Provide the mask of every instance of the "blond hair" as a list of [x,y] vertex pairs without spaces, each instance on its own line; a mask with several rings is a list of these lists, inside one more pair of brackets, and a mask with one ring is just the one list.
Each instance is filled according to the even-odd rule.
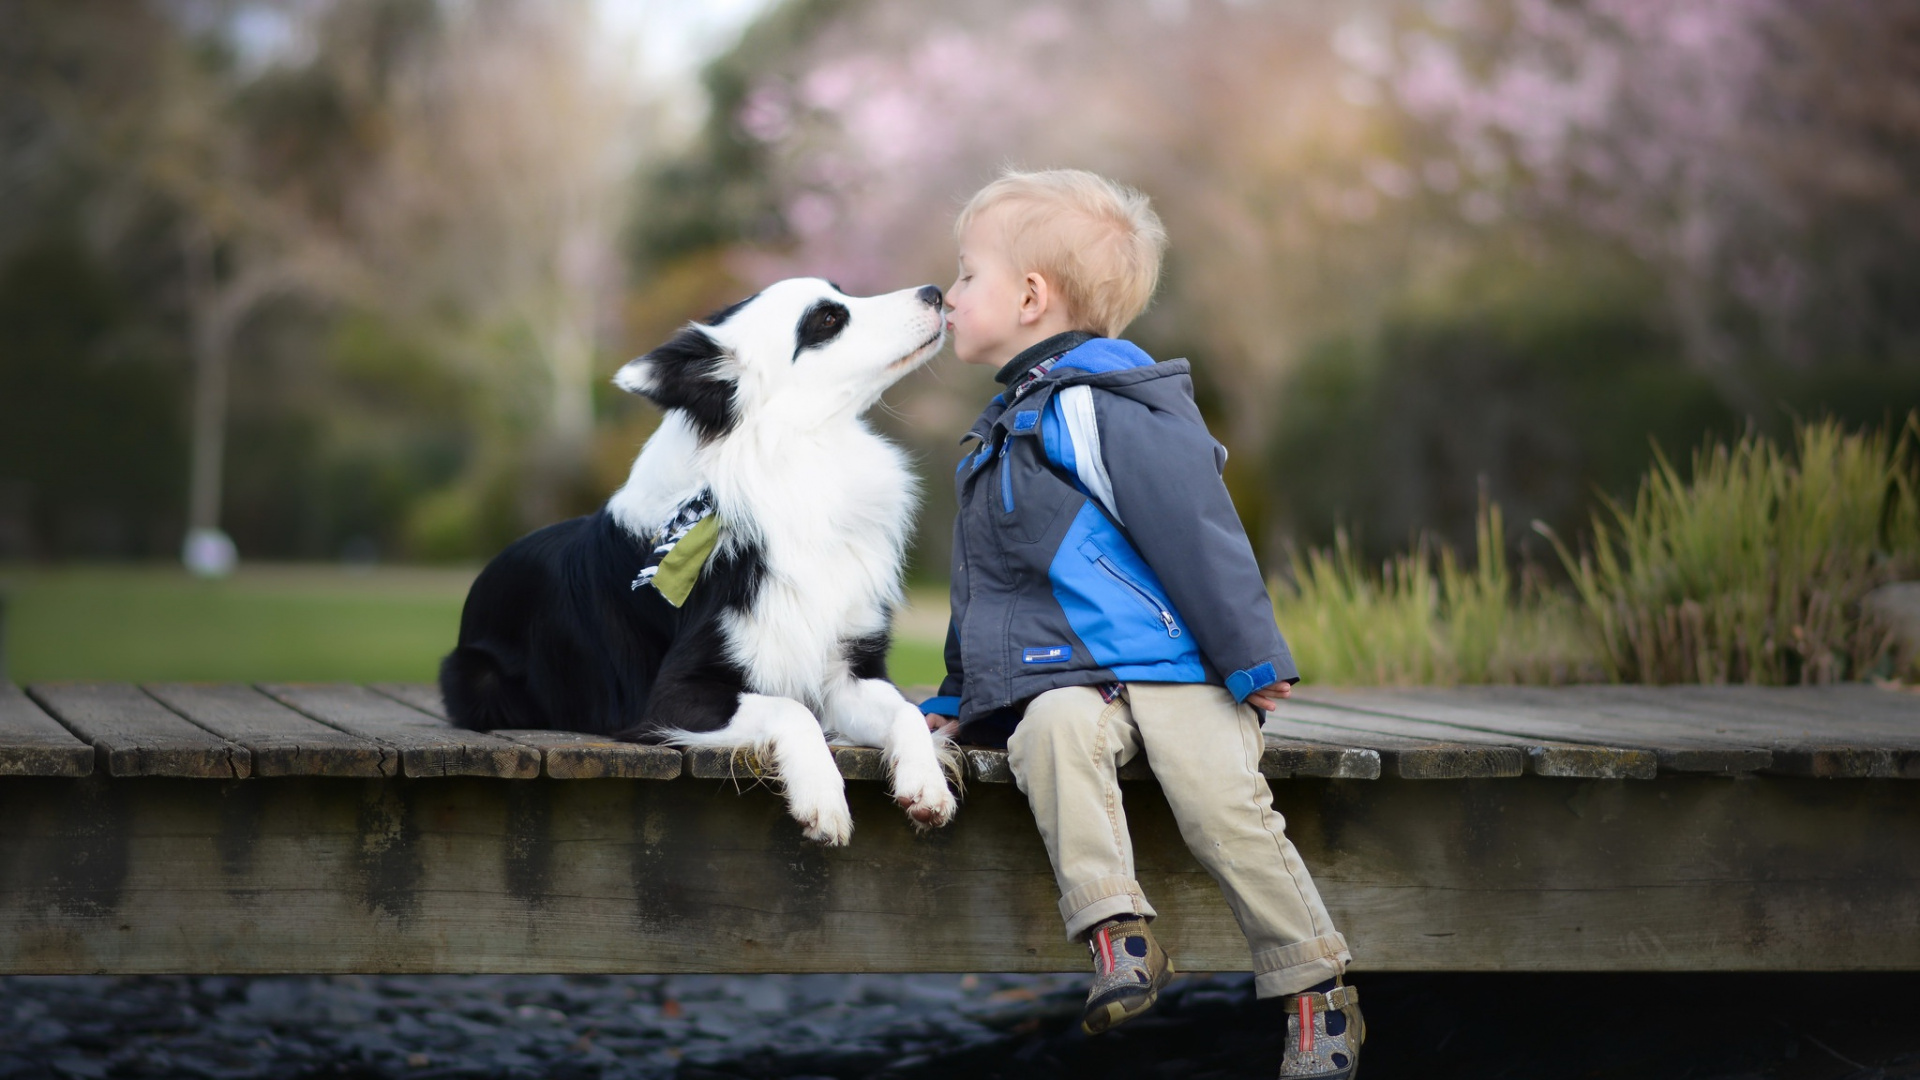
[[971,197],[955,222],[956,239],[978,216],[993,208],[1002,210],[1001,225],[1006,252],[1018,273],[1039,273],[1054,288],[1077,327],[1114,338],[1147,308],[1158,280],[1167,238],[1163,225],[1143,193],[1085,170],[1007,171]]

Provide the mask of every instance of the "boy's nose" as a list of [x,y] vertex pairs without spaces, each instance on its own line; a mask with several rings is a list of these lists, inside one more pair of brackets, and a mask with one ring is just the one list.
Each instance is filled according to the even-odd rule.
[[923,302],[939,310],[943,305],[943,293],[939,288],[933,285],[925,285],[918,290],[916,295]]

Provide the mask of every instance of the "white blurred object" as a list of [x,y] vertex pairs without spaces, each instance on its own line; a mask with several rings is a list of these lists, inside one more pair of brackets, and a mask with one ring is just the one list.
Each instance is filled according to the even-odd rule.
[[183,545],[182,555],[183,563],[192,574],[205,578],[220,578],[231,574],[237,564],[237,549],[231,538],[219,528],[197,528],[189,531]]

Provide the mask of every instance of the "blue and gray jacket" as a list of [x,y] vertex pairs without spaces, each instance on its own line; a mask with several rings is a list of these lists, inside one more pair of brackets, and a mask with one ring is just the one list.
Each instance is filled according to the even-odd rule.
[[1055,687],[1134,681],[1224,684],[1237,700],[1276,681],[1299,678],[1250,546],[1221,477],[1227,451],[1211,437],[1196,406],[1186,360],[1157,363],[1130,342],[1077,332],[1048,339],[1019,355],[997,375],[1010,388],[993,399],[962,441],[974,446],[957,468],[951,604],[944,683],[923,711],[960,718],[962,742],[1002,743],[1027,699]]

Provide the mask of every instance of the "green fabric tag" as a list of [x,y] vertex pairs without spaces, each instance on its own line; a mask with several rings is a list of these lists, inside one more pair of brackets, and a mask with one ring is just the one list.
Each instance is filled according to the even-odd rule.
[[651,584],[674,608],[684,604],[718,541],[721,526],[717,515],[710,515],[697,522],[660,562]]

